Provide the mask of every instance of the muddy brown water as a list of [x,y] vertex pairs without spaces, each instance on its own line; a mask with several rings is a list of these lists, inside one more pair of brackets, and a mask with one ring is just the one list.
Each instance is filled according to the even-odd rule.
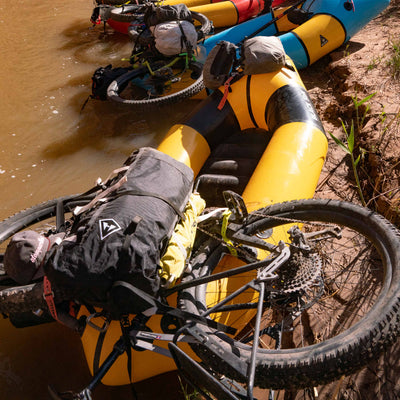
[[[138,114],[134,111],[107,102],[89,101],[84,110],[80,110],[90,91],[91,77],[96,68],[110,63],[116,66],[128,64],[121,58],[129,56],[131,48],[128,38],[109,29],[106,36],[100,26],[91,29],[90,17],[93,7],[92,1],[70,0],[46,0],[36,1],[0,2],[0,186],[0,221],[20,210],[55,197],[80,192],[89,188],[99,176],[105,178],[113,168],[120,166],[133,149],[142,146],[156,146],[172,124],[191,108],[193,104],[180,105],[148,115]],[[79,337],[56,323],[17,330],[5,319],[0,321],[0,399],[48,399],[46,386],[50,383],[61,389],[81,389],[90,378]],[[176,376],[170,373],[167,379],[146,381],[135,386],[140,399],[182,399]],[[95,399],[132,399],[130,389],[126,387],[101,387],[95,391]]]

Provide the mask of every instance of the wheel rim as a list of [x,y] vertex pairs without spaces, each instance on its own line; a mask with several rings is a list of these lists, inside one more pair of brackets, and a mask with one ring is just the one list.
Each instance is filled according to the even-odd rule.
[[177,102],[189,97],[193,96],[198,93],[204,88],[202,76],[193,78],[191,70],[178,67],[166,68],[160,68],[160,64],[157,64],[156,68],[152,68],[157,74],[151,75],[147,67],[143,67],[139,70],[130,72],[118,78],[110,84],[107,95],[109,99],[121,103],[139,106],[166,104]]
[[[289,336],[294,338],[294,347],[304,347],[334,337],[353,326],[369,313],[383,290],[387,292],[389,282],[384,282],[385,263],[380,259],[378,252],[368,240],[357,232],[346,227],[342,227],[343,239],[332,238],[324,240],[315,245],[314,250],[308,257],[300,252],[295,255],[301,259],[289,262],[278,271],[278,277],[270,287],[270,292],[264,303],[266,312],[263,318],[263,325],[274,326],[287,320],[282,328],[283,336],[283,348],[289,348]],[[202,296],[202,303],[207,303],[207,308],[216,304],[215,293],[221,296],[221,288],[227,288],[226,294],[230,294],[237,285],[226,282],[217,282],[198,289],[197,293]],[[247,309],[245,313],[229,311],[229,316],[218,316],[219,321],[241,328],[243,319],[248,313]],[[254,297],[250,302],[254,307],[258,297],[250,288],[243,297],[243,304],[249,303],[244,299]],[[250,332],[243,326],[236,340],[249,342]],[[264,342],[267,349],[274,349],[276,341],[266,335]],[[307,337],[301,334],[300,330],[320,332],[319,336]],[[254,276],[238,276],[235,280],[254,278]],[[326,229],[324,225],[314,225],[313,229]],[[230,268],[229,259],[227,265],[219,269]],[[366,301],[367,294],[372,297]],[[304,224],[307,230],[310,225]]]
[[33,230],[41,234],[47,235],[57,233],[56,214],[56,208],[58,201],[63,201],[64,205],[64,217],[66,221],[71,218],[73,209],[77,206],[86,204],[89,200],[89,198],[78,200],[77,201],[76,196],[72,196],[53,200],[33,207],[16,214],[4,221],[0,222],[0,260],[1,262],[10,239],[15,233],[26,230]]
[[[272,377],[256,378],[256,385],[272,387],[286,387],[287,379],[274,383],[273,367],[283,376],[288,372],[283,370],[292,364],[290,375],[302,377],[291,383],[300,387],[312,384],[311,378],[298,372],[299,366],[317,361],[315,368],[323,368],[327,359],[338,357],[343,348],[351,354],[351,346],[368,339],[369,333],[379,326],[379,320],[391,319],[381,312],[395,309],[395,300],[390,305],[386,304],[396,289],[391,286],[392,272],[392,261],[383,248],[379,234],[373,243],[358,231],[374,236],[378,226],[371,227],[358,215],[342,232],[342,239],[334,238],[312,243],[316,250],[314,255],[308,257],[308,264],[299,275],[293,274],[293,266],[287,265],[279,270],[281,282],[271,292],[272,280],[264,303],[264,311],[262,320],[258,362],[264,373]],[[249,312],[255,314],[255,304],[258,294],[254,291],[253,309],[237,310],[226,309],[219,314],[211,315],[219,321],[238,328],[234,344],[243,358],[247,360],[250,356],[253,335],[252,326],[254,319],[249,316]],[[211,306],[215,298],[221,299],[225,297],[224,289],[228,287],[227,294],[238,287],[234,283],[219,282],[195,288],[182,296],[185,307],[191,311],[203,312]],[[356,366],[367,361],[354,358],[345,362],[349,365],[341,365],[343,375],[343,370],[352,371]],[[218,334],[222,346],[232,351],[232,342]],[[301,226],[308,233],[319,227],[306,222]],[[329,374],[321,374],[321,383],[334,378],[333,372]],[[294,218],[303,216],[289,212],[284,216]],[[209,274],[208,267],[203,267],[200,275]],[[271,227],[274,223],[267,226],[259,226],[262,230]],[[214,366],[218,372],[219,364],[214,362]],[[296,263],[304,264],[304,258]],[[316,360],[316,354],[320,354],[320,360]],[[277,334],[281,334],[281,345]],[[325,249],[321,256],[321,247]],[[202,358],[201,348],[198,353]],[[326,221],[322,226],[326,229]],[[222,373],[229,374],[225,369]],[[195,297],[196,302],[191,301]]]

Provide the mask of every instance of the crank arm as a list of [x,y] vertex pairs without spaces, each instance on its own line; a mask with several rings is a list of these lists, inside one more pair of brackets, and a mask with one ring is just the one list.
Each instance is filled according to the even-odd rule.
[[78,393],[79,392],[66,391],[68,392],[58,392],[55,388],[50,385],[48,387],[48,392],[52,400],[92,400],[91,392],[89,389],[85,389]]
[[276,251],[277,246],[270,243],[256,236],[252,236],[246,235],[240,232],[235,232],[235,227],[237,231],[242,225],[233,224],[229,224],[227,229],[226,236],[230,239],[240,244],[243,244],[262,249],[271,252]]

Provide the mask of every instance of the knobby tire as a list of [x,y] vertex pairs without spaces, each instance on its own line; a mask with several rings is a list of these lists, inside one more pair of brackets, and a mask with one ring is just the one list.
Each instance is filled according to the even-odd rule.
[[[2,280],[0,283],[0,313],[9,314],[21,313],[47,307],[45,300],[43,298],[43,284],[41,281],[27,285],[19,285],[9,280],[5,279],[4,270],[2,263],[3,256],[10,238],[16,233],[28,229],[32,229],[44,234],[51,230],[56,229],[55,219],[57,203],[62,200],[64,207],[64,213],[70,213],[78,205],[87,204],[89,198],[77,199],[76,195],[63,197],[45,202],[19,212],[8,218],[0,222],[0,266],[3,271]],[[52,288],[58,301],[66,300],[68,296],[63,291]]]
[[[146,99],[128,99],[121,97],[121,93],[127,86],[132,79],[148,74],[148,67],[141,67],[128,72],[115,79],[109,86],[107,90],[107,96],[109,100],[132,106],[139,111],[145,111],[152,110],[159,106],[174,104],[178,103],[197,94],[204,89],[203,79],[202,75],[191,84],[180,91],[174,93]],[[152,70],[156,70],[158,68],[153,65],[151,65]]]
[[[282,343],[280,349],[275,337],[262,333],[256,359],[255,385],[262,388],[285,389],[297,389],[324,384],[356,371],[369,361],[377,358],[385,348],[393,343],[399,332],[400,288],[400,239],[398,230],[384,218],[368,209],[349,203],[330,200],[304,200],[273,205],[251,214],[241,232],[251,235],[271,229],[275,232],[287,219],[301,221],[298,226],[310,233],[316,228],[310,222],[342,226],[342,239],[334,237],[314,242],[316,253],[304,258],[291,259],[278,270],[278,278],[270,283],[269,292],[264,298],[263,321],[260,329],[270,327],[281,334]],[[211,274],[221,255],[228,253],[226,245],[220,243],[214,238],[207,241],[195,252],[191,261],[192,271],[183,281]],[[198,329],[211,336],[223,350],[237,355],[241,361],[249,362],[251,353],[251,321],[232,338],[198,324]],[[182,290],[179,296],[179,306],[184,310],[200,314],[206,311],[215,290],[219,299],[224,288],[230,288],[219,281],[214,287],[207,284]],[[229,362],[225,362],[206,346],[197,344],[192,346],[201,359],[217,372],[245,383],[245,378],[236,372]],[[229,315],[221,311],[219,321],[236,326],[240,321],[241,315],[232,305]],[[249,304],[235,304],[243,313],[249,310]],[[302,271],[303,276],[295,275]]]

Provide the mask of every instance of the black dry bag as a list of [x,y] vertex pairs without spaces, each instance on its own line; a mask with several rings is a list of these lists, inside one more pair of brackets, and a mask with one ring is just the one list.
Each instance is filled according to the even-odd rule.
[[189,167],[165,154],[151,148],[141,148],[130,156],[122,169],[118,170],[116,177],[108,181],[105,186],[88,205],[75,211],[76,217],[70,233],[52,252],[45,266],[46,275],[52,284],[70,291],[74,299],[94,305],[105,307],[109,304],[110,289],[115,281],[125,281],[155,297],[160,287],[159,262],[177,222],[185,208],[191,194],[193,182],[193,172]]

